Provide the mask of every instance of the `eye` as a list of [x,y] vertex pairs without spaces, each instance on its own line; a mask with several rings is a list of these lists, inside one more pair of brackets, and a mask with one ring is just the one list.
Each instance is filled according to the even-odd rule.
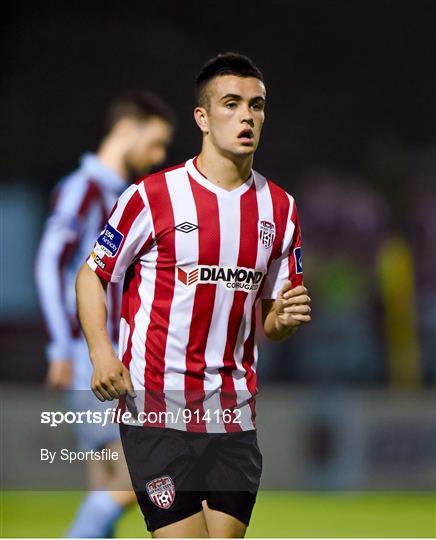
[[236,108],[237,105],[236,102],[230,102],[225,105],[227,109],[232,109]]
[[263,110],[264,106],[263,107],[263,103],[259,102],[255,103],[252,106],[253,109],[259,111]]

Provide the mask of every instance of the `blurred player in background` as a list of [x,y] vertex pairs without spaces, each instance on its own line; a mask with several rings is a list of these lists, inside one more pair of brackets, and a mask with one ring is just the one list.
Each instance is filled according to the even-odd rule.
[[[266,93],[261,71],[245,56],[229,53],[210,59],[197,78],[197,106],[193,114],[202,134],[201,154],[176,167],[141,179],[123,193],[92,253],[78,274],[77,287],[79,313],[94,366],[92,388],[101,401],[122,397],[119,410],[127,414],[120,425],[123,446],[134,487],[149,531],[156,537],[244,537],[259,487],[262,462],[255,430],[255,409],[257,352],[255,334],[257,300],[262,300],[264,334],[279,341],[310,320],[310,299],[302,282],[301,242],[298,215],[293,197],[252,169],[254,153],[258,145],[263,124]],[[106,311],[104,291],[110,282],[117,282],[125,275],[120,338],[120,364],[105,328]]]
[[[89,390],[92,372],[85,340],[80,331],[77,317],[74,284],[77,272],[87,256],[118,198],[132,179],[144,174],[165,160],[173,129],[173,115],[168,106],[153,93],[141,91],[131,91],[114,102],[108,110],[106,132],[96,153],[85,154],[81,159],[79,168],[62,180],[55,188],[51,212],[46,224],[37,254],[36,269],[37,288],[50,340],[47,348],[48,364],[47,385],[54,389],[68,389],[68,405],[74,410],[95,410],[102,405]],[[122,459],[111,461],[87,461],[87,477],[90,492],[83,502],[67,534],[70,537],[109,537],[113,535],[115,525],[123,510],[135,500],[122,452],[117,424],[103,427],[85,423],[75,425],[80,450],[88,450],[106,447],[118,452]],[[110,340],[115,344],[118,338],[121,297],[121,288],[116,284],[108,286],[108,321]]]

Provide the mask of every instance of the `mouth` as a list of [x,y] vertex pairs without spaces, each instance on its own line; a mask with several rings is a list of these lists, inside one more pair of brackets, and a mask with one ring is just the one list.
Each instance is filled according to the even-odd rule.
[[246,144],[250,144],[254,142],[254,134],[252,129],[247,128],[245,129],[239,133],[238,138],[241,142]]

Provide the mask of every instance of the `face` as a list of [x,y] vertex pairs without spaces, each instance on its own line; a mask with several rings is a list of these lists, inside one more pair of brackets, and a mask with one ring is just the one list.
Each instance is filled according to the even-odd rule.
[[214,78],[208,84],[205,90],[208,96],[208,108],[197,107],[195,111],[195,117],[198,125],[214,147],[221,152],[235,156],[246,156],[254,153],[259,143],[261,131],[263,124],[266,93],[265,86],[259,79],[252,77],[242,77],[231,75],[223,75]]
[[165,160],[168,146],[171,141],[173,131],[171,125],[156,116],[146,121],[135,121],[132,125],[132,132],[129,138],[131,142],[125,156],[125,162],[128,170],[135,176],[140,176],[145,174]]

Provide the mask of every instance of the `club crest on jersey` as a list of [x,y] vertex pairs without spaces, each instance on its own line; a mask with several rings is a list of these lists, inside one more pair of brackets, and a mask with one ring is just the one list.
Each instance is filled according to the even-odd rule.
[[258,224],[259,232],[259,238],[265,248],[268,249],[271,247],[274,241],[276,233],[275,223],[267,220],[261,219],[263,220],[259,220],[259,226]]
[[296,274],[301,274],[303,273],[302,256],[301,247],[298,247],[294,249],[295,267]]
[[124,238],[124,235],[117,230],[108,223],[107,223],[104,229],[100,235],[97,241],[97,247],[101,249],[95,250],[99,256],[101,251],[106,255],[110,257],[114,257],[118,251],[121,245]]
[[171,507],[175,498],[175,487],[171,477],[167,476],[162,476],[146,483],[146,490],[149,497],[152,502],[158,507],[163,509],[167,509]]

